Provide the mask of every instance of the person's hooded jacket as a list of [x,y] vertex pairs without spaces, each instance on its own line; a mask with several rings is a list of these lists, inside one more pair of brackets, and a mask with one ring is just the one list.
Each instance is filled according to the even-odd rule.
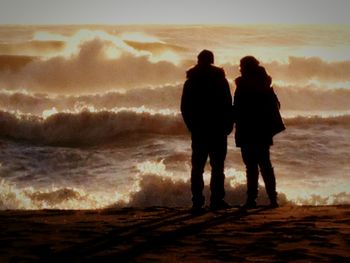
[[187,79],[184,85],[181,101],[181,112],[186,125],[189,130],[192,134],[223,134],[228,135],[232,130],[232,98],[228,82],[225,77],[225,73],[223,69],[208,63],[199,63],[187,71]]
[[284,125],[279,112],[280,104],[271,85],[271,77],[268,75],[263,67],[257,66],[256,68],[247,72],[235,80],[236,88],[234,95],[234,103],[233,107],[235,127],[235,136],[236,146],[239,147],[253,145],[273,145],[273,140],[272,139],[275,134],[285,129]]

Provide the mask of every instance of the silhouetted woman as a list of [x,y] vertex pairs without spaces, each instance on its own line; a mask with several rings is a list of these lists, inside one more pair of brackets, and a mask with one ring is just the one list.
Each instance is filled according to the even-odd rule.
[[260,66],[258,60],[251,56],[246,56],[240,60],[240,66],[241,76],[236,79],[236,89],[234,95],[233,109],[236,130],[235,137],[236,146],[241,148],[242,158],[246,167],[247,185],[247,199],[244,208],[256,208],[256,200],[258,193],[258,188],[259,168],[264,181],[267,194],[270,200],[270,207],[278,207],[276,187],[276,180],[270,158],[270,147],[273,143],[272,139],[275,134],[285,129],[279,113],[279,102],[271,86],[271,78],[266,72],[264,67]]

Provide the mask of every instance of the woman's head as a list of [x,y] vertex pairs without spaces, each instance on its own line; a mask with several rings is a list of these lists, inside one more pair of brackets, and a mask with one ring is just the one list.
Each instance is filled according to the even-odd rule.
[[244,56],[240,61],[240,70],[242,74],[243,75],[250,72],[255,71],[259,66],[259,62],[255,57],[251,56]]

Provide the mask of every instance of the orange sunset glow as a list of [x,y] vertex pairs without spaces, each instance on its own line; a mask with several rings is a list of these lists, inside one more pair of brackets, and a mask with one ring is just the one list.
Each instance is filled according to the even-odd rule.
[[[348,0],[312,0],[298,1],[276,0],[149,0],[145,1],[129,0],[60,0],[1,0],[0,5],[0,233],[0,262],[314,262],[350,262],[350,216],[350,4]],[[278,132],[272,124],[279,121]]]

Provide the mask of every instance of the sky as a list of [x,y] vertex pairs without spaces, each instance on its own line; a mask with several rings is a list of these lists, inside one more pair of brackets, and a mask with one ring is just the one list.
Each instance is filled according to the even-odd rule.
[[18,0],[0,0],[0,24],[350,24],[350,0],[249,0],[133,0]]

